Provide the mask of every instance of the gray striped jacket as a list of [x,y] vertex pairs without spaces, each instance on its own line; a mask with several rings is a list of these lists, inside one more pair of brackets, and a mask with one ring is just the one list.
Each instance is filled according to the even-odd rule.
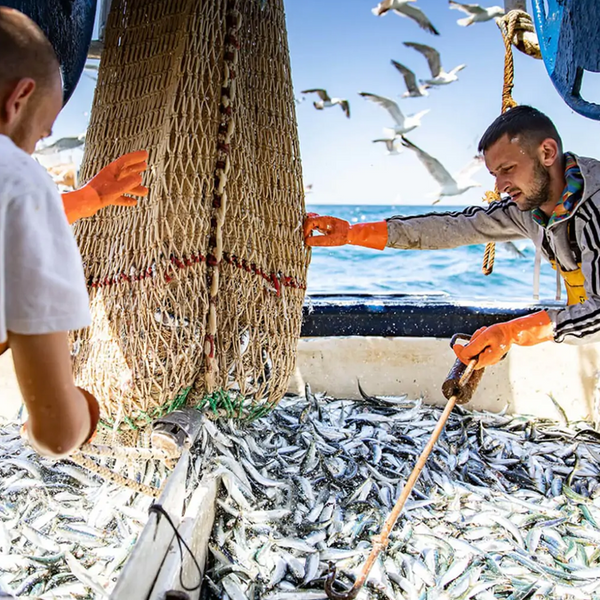
[[530,212],[521,212],[513,201],[507,200],[493,203],[488,207],[470,207],[460,212],[436,213],[409,217],[395,216],[388,220],[388,247],[403,249],[446,249],[460,246],[529,238],[541,247],[542,254],[549,260],[557,260],[564,271],[577,270],[579,261],[585,280],[585,288],[588,298],[586,302],[548,311],[554,324],[555,342],[565,341],[577,344],[600,340],[600,192],[600,160],[575,156],[585,181],[583,197],[569,217],[545,229],[534,220]]

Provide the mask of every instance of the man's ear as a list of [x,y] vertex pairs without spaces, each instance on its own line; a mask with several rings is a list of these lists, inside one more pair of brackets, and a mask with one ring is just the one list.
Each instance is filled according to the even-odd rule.
[[18,119],[31,97],[35,89],[36,85],[35,81],[30,78],[23,78],[17,82],[9,93],[5,98],[2,108],[3,116],[7,125],[14,123]]
[[550,138],[546,138],[540,145],[538,151],[538,156],[540,161],[544,166],[549,167],[556,161],[560,154],[560,151],[557,143],[554,139]]

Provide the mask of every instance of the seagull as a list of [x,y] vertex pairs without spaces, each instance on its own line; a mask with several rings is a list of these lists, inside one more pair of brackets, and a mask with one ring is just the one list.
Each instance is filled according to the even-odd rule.
[[458,25],[465,26],[465,27],[477,22],[485,22],[497,17],[501,17],[505,15],[505,10],[499,6],[494,6],[486,8],[476,4],[463,4],[456,2],[453,0],[449,0],[450,8],[460,10],[469,15],[469,17],[457,21]]
[[58,153],[62,151],[72,150],[81,146],[85,143],[85,133],[78,136],[63,137],[48,145],[35,150],[34,155],[46,156]]
[[373,143],[385,143],[388,155],[399,155],[402,151],[402,146],[398,143],[400,139],[396,138],[387,138],[383,139],[377,139],[373,140]]
[[407,17],[413,20],[422,28],[435,35],[439,35],[439,33],[423,12],[418,7],[408,5],[417,0],[382,0],[376,7],[372,9],[372,13],[377,16],[385,15],[388,11],[393,10],[398,16]]
[[525,258],[525,255],[512,241],[508,241],[501,244],[513,258]]
[[321,100],[313,102],[314,107],[319,110],[337,105],[341,106],[347,117],[350,118],[350,108],[348,100],[337,98],[330,98],[326,90],[322,89],[310,89],[308,90],[301,91],[301,94],[313,93],[317,93],[320,99]]
[[431,85],[445,85],[458,80],[457,73],[467,66],[462,64],[454,68],[447,74],[442,67],[439,52],[433,48],[429,46],[412,42],[404,42],[405,47],[406,46],[414,49],[426,57],[432,75],[432,79],[426,80],[424,83]]
[[379,105],[388,111],[396,123],[391,129],[383,129],[384,133],[393,137],[399,136],[409,132],[421,125],[421,118],[429,112],[429,108],[416,114],[405,117],[398,106],[396,102],[388,98],[365,92],[359,92],[359,95]]
[[431,86],[428,84],[417,85],[416,77],[413,71],[412,71],[405,66],[393,60],[391,60],[392,65],[403,75],[406,87],[408,91],[402,94],[402,98],[415,97],[421,97],[429,95],[427,91]]
[[439,161],[415,145],[402,135],[401,140],[402,145],[414,151],[419,159],[424,165],[435,180],[439,183],[440,187],[436,194],[437,198],[432,204],[437,204],[445,196],[454,196],[459,195],[471,188],[476,187],[481,187],[481,185],[469,178],[482,166],[483,161],[482,157],[478,156],[453,177],[449,173]]

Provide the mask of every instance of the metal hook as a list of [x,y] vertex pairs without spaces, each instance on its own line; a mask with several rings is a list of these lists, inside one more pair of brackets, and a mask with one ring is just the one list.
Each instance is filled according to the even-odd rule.
[[332,562],[330,562],[329,567],[324,586],[324,590],[330,600],[353,600],[358,594],[363,586],[366,575],[363,578],[362,574],[356,579],[352,588],[344,593],[336,592],[333,588],[336,577],[336,568]]

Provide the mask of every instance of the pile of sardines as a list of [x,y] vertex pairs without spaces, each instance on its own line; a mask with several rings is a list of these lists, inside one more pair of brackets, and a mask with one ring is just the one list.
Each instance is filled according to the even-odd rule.
[[[222,486],[205,575],[203,597],[236,600],[325,600],[324,583],[331,562],[337,567],[336,592],[343,593],[351,587],[371,548],[371,539],[378,534],[441,413],[441,409],[398,397],[337,400],[307,392],[305,397],[285,397],[271,414],[247,426],[231,421],[206,426],[197,445],[199,471],[215,470],[221,476]],[[453,599],[600,598],[600,437],[587,422],[569,423],[523,416],[474,412],[456,407],[380,557],[358,599]]]
[[[286,396],[270,414],[250,423],[231,419],[214,419],[209,410],[203,418],[201,432],[194,447],[188,490],[209,473],[219,477],[221,483],[201,598],[231,600],[325,600],[324,582],[331,564],[337,568],[336,592],[349,591],[405,482],[434,427],[442,409],[402,397],[372,397],[365,394],[358,400],[340,400],[309,392],[302,396]],[[567,423],[525,416],[476,412],[458,406],[453,412],[401,516],[358,599],[525,599],[529,598],[600,599],[600,436],[588,422]],[[40,458],[21,441],[16,423],[0,428],[0,597],[107,598],[145,522],[152,498],[105,482],[70,462]],[[169,473],[159,461],[130,466],[128,475],[148,485],[160,486]],[[128,466],[114,464],[115,471]]]
[[[0,598],[29,597],[42,599],[77,598],[107,598],[148,517],[148,509],[154,499],[126,488],[104,482],[93,474],[67,460],[56,461],[38,456],[20,437],[18,424],[12,423],[0,428]],[[159,485],[169,474],[160,461],[147,461],[142,464],[122,465],[111,462],[108,466],[149,485]]]

